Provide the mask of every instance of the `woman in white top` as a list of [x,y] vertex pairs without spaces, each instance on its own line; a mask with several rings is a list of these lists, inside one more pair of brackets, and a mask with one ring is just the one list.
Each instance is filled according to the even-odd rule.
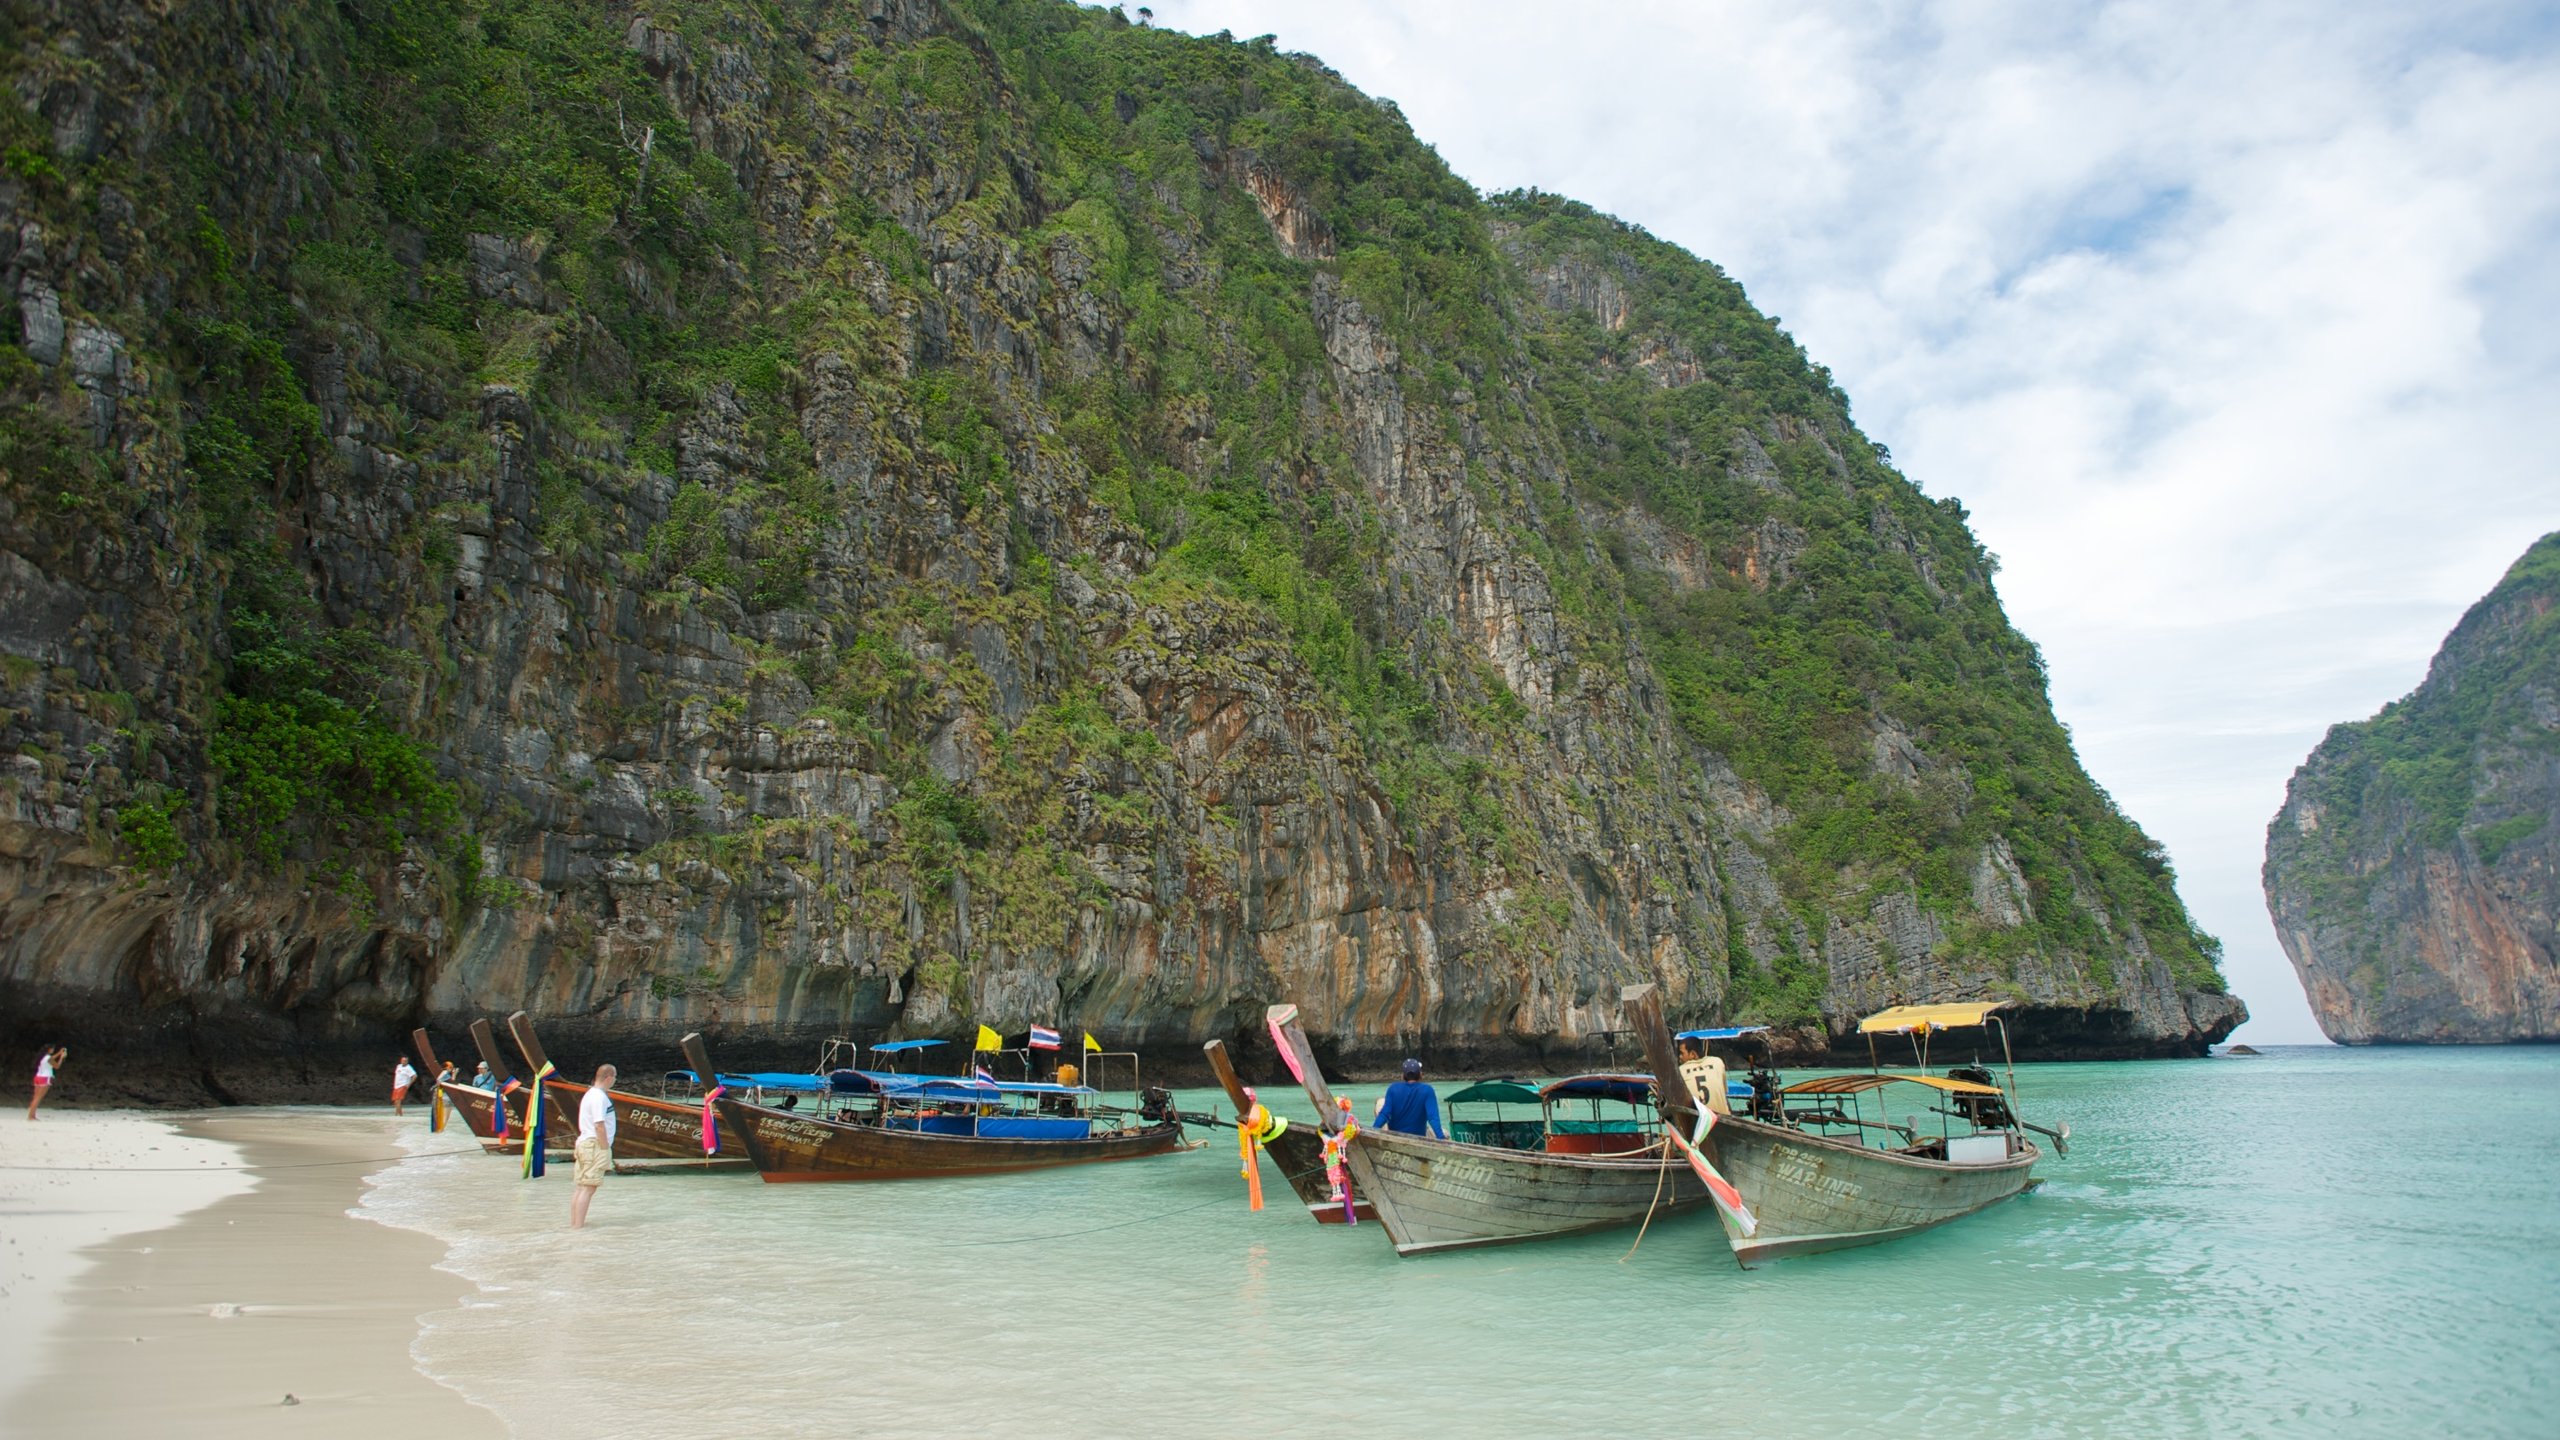
[[31,1122],[37,1118],[37,1111],[49,1093],[56,1069],[68,1055],[67,1047],[56,1047],[40,1052],[33,1081],[33,1092],[27,1111],[27,1120]]

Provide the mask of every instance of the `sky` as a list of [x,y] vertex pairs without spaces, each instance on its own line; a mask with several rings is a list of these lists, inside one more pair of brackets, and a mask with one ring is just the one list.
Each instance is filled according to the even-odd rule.
[[2225,973],[2254,1016],[2235,1038],[2261,1044],[2321,1040],[2267,915],[2259,882],[2265,830],[2292,773],[2331,724],[2365,717],[2416,685],[2445,633],[2560,518],[2560,8],[2519,4],[2094,4],[1514,3],[1290,4],[1267,0],[1158,0],[1154,22],[1197,33],[1271,34],[1397,106],[1456,172],[1486,193],[1529,186],[1586,201],[1721,265],[1837,379],[1860,425],[1927,494],[1960,498],[2002,566],[1997,583],[2010,619],[2046,653],[2057,707],[2092,775],[2173,855],[2186,903],[2226,947]]

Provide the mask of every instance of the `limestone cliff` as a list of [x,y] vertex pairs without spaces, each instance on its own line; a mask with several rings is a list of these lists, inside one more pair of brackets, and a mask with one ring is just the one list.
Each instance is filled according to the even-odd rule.
[[2419,688],[2367,721],[2336,726],[2292,778],[2284,806],[2269,827],[2264,880],[2270,911],[2325,1033],[2342,1043],[2560,1041],[2560,608],[2560,532],[2539,540],[2449,634]]
[[1590,1052],[1629,977],[1659,980],[1680,1016],[1778,1020],[1818,1047],[1871,1005],[1997,993],[2024,1003],[2020,1040],[2053,1054],[2195,1053],[2241,1019],[2158,851],[2081,772],[1956,503],[1922,497],[1854,427],[1831,380],[1711,265],[1554,196],[1476,196],[1403,126],[1310,58],[1032,1],[702,4],[12,0],[0,255],[18,343],[0,349],[0,1046],[75,1033],[237,1094],[362,1053],[413,1023],[530,1007],[569,1058],[611,1041],[639,1065],[693,1025],[775,1060],[822,1034],[957,1034],[1040,1019],[1174,1056],[1284,997],[1352,1064],[1424,1047],[1460,1063]]

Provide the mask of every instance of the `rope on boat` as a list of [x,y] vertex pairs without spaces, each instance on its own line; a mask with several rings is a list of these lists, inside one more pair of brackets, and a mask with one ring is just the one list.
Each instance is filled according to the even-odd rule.
[[1637,1236],[1627,1252],[1619,1258],[1622,1265],[1635,1254],[1649,1230],[1650,1222],[1658,1208],[1669,1169],[1669,1164],[1673,1148],[1667,1139],[1662,1144],[1662,1163],[1657,1172],[1657,1187]]

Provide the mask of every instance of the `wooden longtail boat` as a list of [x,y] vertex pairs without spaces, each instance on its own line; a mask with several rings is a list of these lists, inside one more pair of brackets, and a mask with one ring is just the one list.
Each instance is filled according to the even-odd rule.
[[[493,1027],[485,1019],[473,1021],[470,1029],[477,1049],[496,1080],[496,1088],[485,1088],[461,1082],[439,1082],[440,1089],[454,1113],[490,1154],[520,1155],[525,1100],[529,1092],[520,1084],[508,1089],[509,1074],[495,1044]],[[413,1030],[413,1040],[424,1057],[440,1071],[424,1029]],[[546,1136],[546,1151],[568,1149],[569,1140],[561,1137],[557,1144],[547,1143],[554,1137]]]
[[[496,1102],[504,1109],[503,1128],[505,1143],[491,1145],[494,1153],[520,1153],[527,1120],[527,1108],[531,1093],[529,1084],[515,1081],[496,1043],[494,1028],[486,1018],[472,1020],[469,1030],[482,1061],[490,1070]],[[545,1151],[568,1152],[574,1139],[564,1132],[556,1135],[546,1126]]]
[[[1666,1122],[1691,1132],[1703,1113],[1710,1123],[1698,1145],[1740,1193],[1758,1224],[1750,1235],[1726,1231],[1731,1253],[1746,1269],[1765,1259],[1875,1243],[1961,1219],[2035,1186],[2030,1170],[2042,1155],[2014,1118],[2014,1087],[1919,1073],[1826,1076],[1783,1087],[1763,1112],[1778,1119],[1731,1114],[1722,1063],[1706,1056],[1684,1064],[1676,1057],[1654,985],[1627,986],[1621,996],[1630,1024],[1643,1038]],[[1938,1136],[1922,1138],[1916,1124],[1864,1120],[1838,1103],[1894,1085],[1913,1086],[1932,1093],[1933,1110],[1950,1121]],[[1979,1025],[1996,1006],[1897,1007],[1870,1017],[1860,1027],[1868,1033],[1905,1033],[1910,1026]],[[1904,1142],[1896,1149],[1867,1144],[1864,1134],[1880,1133]]]
[[[844,1070],[833,1073],[828,1096],[807,1112],[755,1104],[724,1094],[712,1103],[736,1133],[763,1180],[776,1183],[930,1178],[995,1173],[1145,1157],[1187,1148],[1178,1118],[1111,1130],[1098,1130],[1088,1110],[1096,1091],[1080,1086],[1008,1084]],[[688,1034],[681,1042],[689,1062],[706,1080],[717,1075],[700,1035]],[[1026,1100],[1058,1103],[1072,1113],[987,1115],[985,1110]],[[833,1101],[834,1114],[819,1114]]]
[[[1619,1153],[1556,1153],[1553,1149],[1523,1150],[1406,1135],[1363,1126],[1352,1131],[1347,1157],[1357,1193],[1368,1200],[1399,1255],[1546,1238],[1641,1222],[1649,1216],[1694,1208],[1709,1199],[1704,1186],[1660,1139]],[[1272,1005],[1266,1015],[1275,1039],[1297,1059],[1294,1068],[1319,1114],[1332,1126],[1337,1109],[1291,1004]]]
[[[449,1110],[468,1132],[482,1141],[484,1148],[497,1149],[497,1093],[460,1082],[437,1080],[436,1089],[444,1098]],[[423,1027],[413,1030],[413,1042],[427,1074],[439,1075],[443,1067],[427,1033]]]
[[[716,1153],[706,1153],[703,1144],[703,1113],[701,1105],[689,1105],[615,1089],[607,1092],[617,1115],[612,1155],[617,1167],[632,1166],[645,1169],[743,1170],[750,1166],[748,1155],[734,1128],[715,1116]],[[555,1075],[545,1082],[546,1128],[567,1130],[573,1150],[579,1108],[591,1086]],[[532,1074],[539,1075],[549,1059],[526,1012],[519,1011],[509,1016],[508,1029]]]
[[[1341,1202],[1333,1196],[1325,1171],[1323,1130],[1294,1122],[1285,1130],[1261,1143],[1263,1148],[1297,1197],[1319,1223],[1337,1225],[1350,1223]],[[1212,1039],[1204,1043],[1204,1053],[1241,1121],[1255,1102],[1242,1083],[1221,1039]],[[1356,1218],[1364,1222],[1376,1220],[1375,1206],[1359,1197],[1356,1181],[1351,1187]]]

